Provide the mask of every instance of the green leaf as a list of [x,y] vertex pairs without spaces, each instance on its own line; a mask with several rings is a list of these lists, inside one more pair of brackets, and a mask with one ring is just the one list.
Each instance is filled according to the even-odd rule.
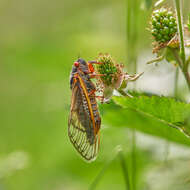
[[113,102],[108,105],[104,105],[102,111],[103,119],[104,123],[112,126],[119,127],[123,127],[134,128],[140,131],[151,135],[160,137],[168,140],[177,143],[190,146],[190,138],[188,137],[190,133],[190,125],[186,123],[190,115],[190,104],[183,103],[175,100],[176,99],[171,98],[155,96],[136,95],[134,98],[122,97],[113,97],[114,102]]

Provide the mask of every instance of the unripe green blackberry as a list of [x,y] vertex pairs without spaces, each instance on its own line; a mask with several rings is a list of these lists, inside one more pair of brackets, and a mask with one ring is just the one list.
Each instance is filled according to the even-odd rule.
[[154,11],[152,15],[151,22],[152,27],[151,25],[152,30],[151,31],[152,35],[156,41],[160,43],[164,43],[169,41],[174,37],[177,32],[177,26],[176,19],[173,13],[164,8],[160,8],[162,9],[156,10]]
[[128,82],[137,80],[143,73],[132,75],[130,75],[125,72],[124,71],[124,66],[125,65],[116,63],[109,54],[99,54],[98,58],[96,60],[96,72],[98,75],[96,86],[97,91],[102,94],[103,100],[102,98],[102,102],[106,102],[109,101],[113,94],[114,90],[118,90],[121,93],[120,91],[125,88],[126,88]]
[[98,56],[97,62],[102,63],[97,65],[97,69],[98,73],[103,75],[105,76],[101,76],[101,79],[103,83],[107,86],[113,85],[111,84],[115,81],[113,80],[117,80],[117,74],[118,70],[116,64],[115,64],[113,59],[112,58],[109,54],[99,54],[99,58]]

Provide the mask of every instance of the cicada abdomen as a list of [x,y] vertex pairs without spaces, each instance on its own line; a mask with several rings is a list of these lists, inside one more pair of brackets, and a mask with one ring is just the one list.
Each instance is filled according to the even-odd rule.
[[99,140],[100,136],[99,129],[100,131],[101,120],[97,105],[95,93],[96,89],[89,76],[93,73],[92,65],[87,63],[82,59],[78,59],[78,61],[74,63],[71,74],[70,79],[70,86],[72,91],[71,106],[70,112],[69,119],[68,133],[70,140],[76,149],[81,155],[85,159],[90,161],[96,158],[99,148]]

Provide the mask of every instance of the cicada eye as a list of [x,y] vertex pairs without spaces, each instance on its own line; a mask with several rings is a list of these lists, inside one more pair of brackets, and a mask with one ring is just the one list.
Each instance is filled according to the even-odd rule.
[[76,67],[79,67],[79,62],[74,62],[74,66]]
[[92,64],[90,63],[89,62],[88,67],[90,72],[93,73],[94,72],[94,68]]

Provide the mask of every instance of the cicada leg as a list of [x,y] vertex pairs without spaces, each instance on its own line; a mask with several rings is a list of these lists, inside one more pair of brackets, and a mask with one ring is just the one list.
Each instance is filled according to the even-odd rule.
[[96,60],[91,60],[93,61],[88,61],[88,63],[93,64],[103,64],[103,63],[95,61]]
[[104,76],[106,76],[106,74],[101,74],[91,73],[93,74],[89,74],[90,78],[94,78]]
[[90,96],[96,92],[96,89],[91,90],[88,94],[88,96]]
[[104,96],[95,96],[102,104],[104,101]]
[[[104,96],[96,96],[95,94],[95,98],[99,99],[102,104],[104,101]],[[96,92],[95,88],[94,90],[91,90],[90,93],[87,94],[90,96]]]

